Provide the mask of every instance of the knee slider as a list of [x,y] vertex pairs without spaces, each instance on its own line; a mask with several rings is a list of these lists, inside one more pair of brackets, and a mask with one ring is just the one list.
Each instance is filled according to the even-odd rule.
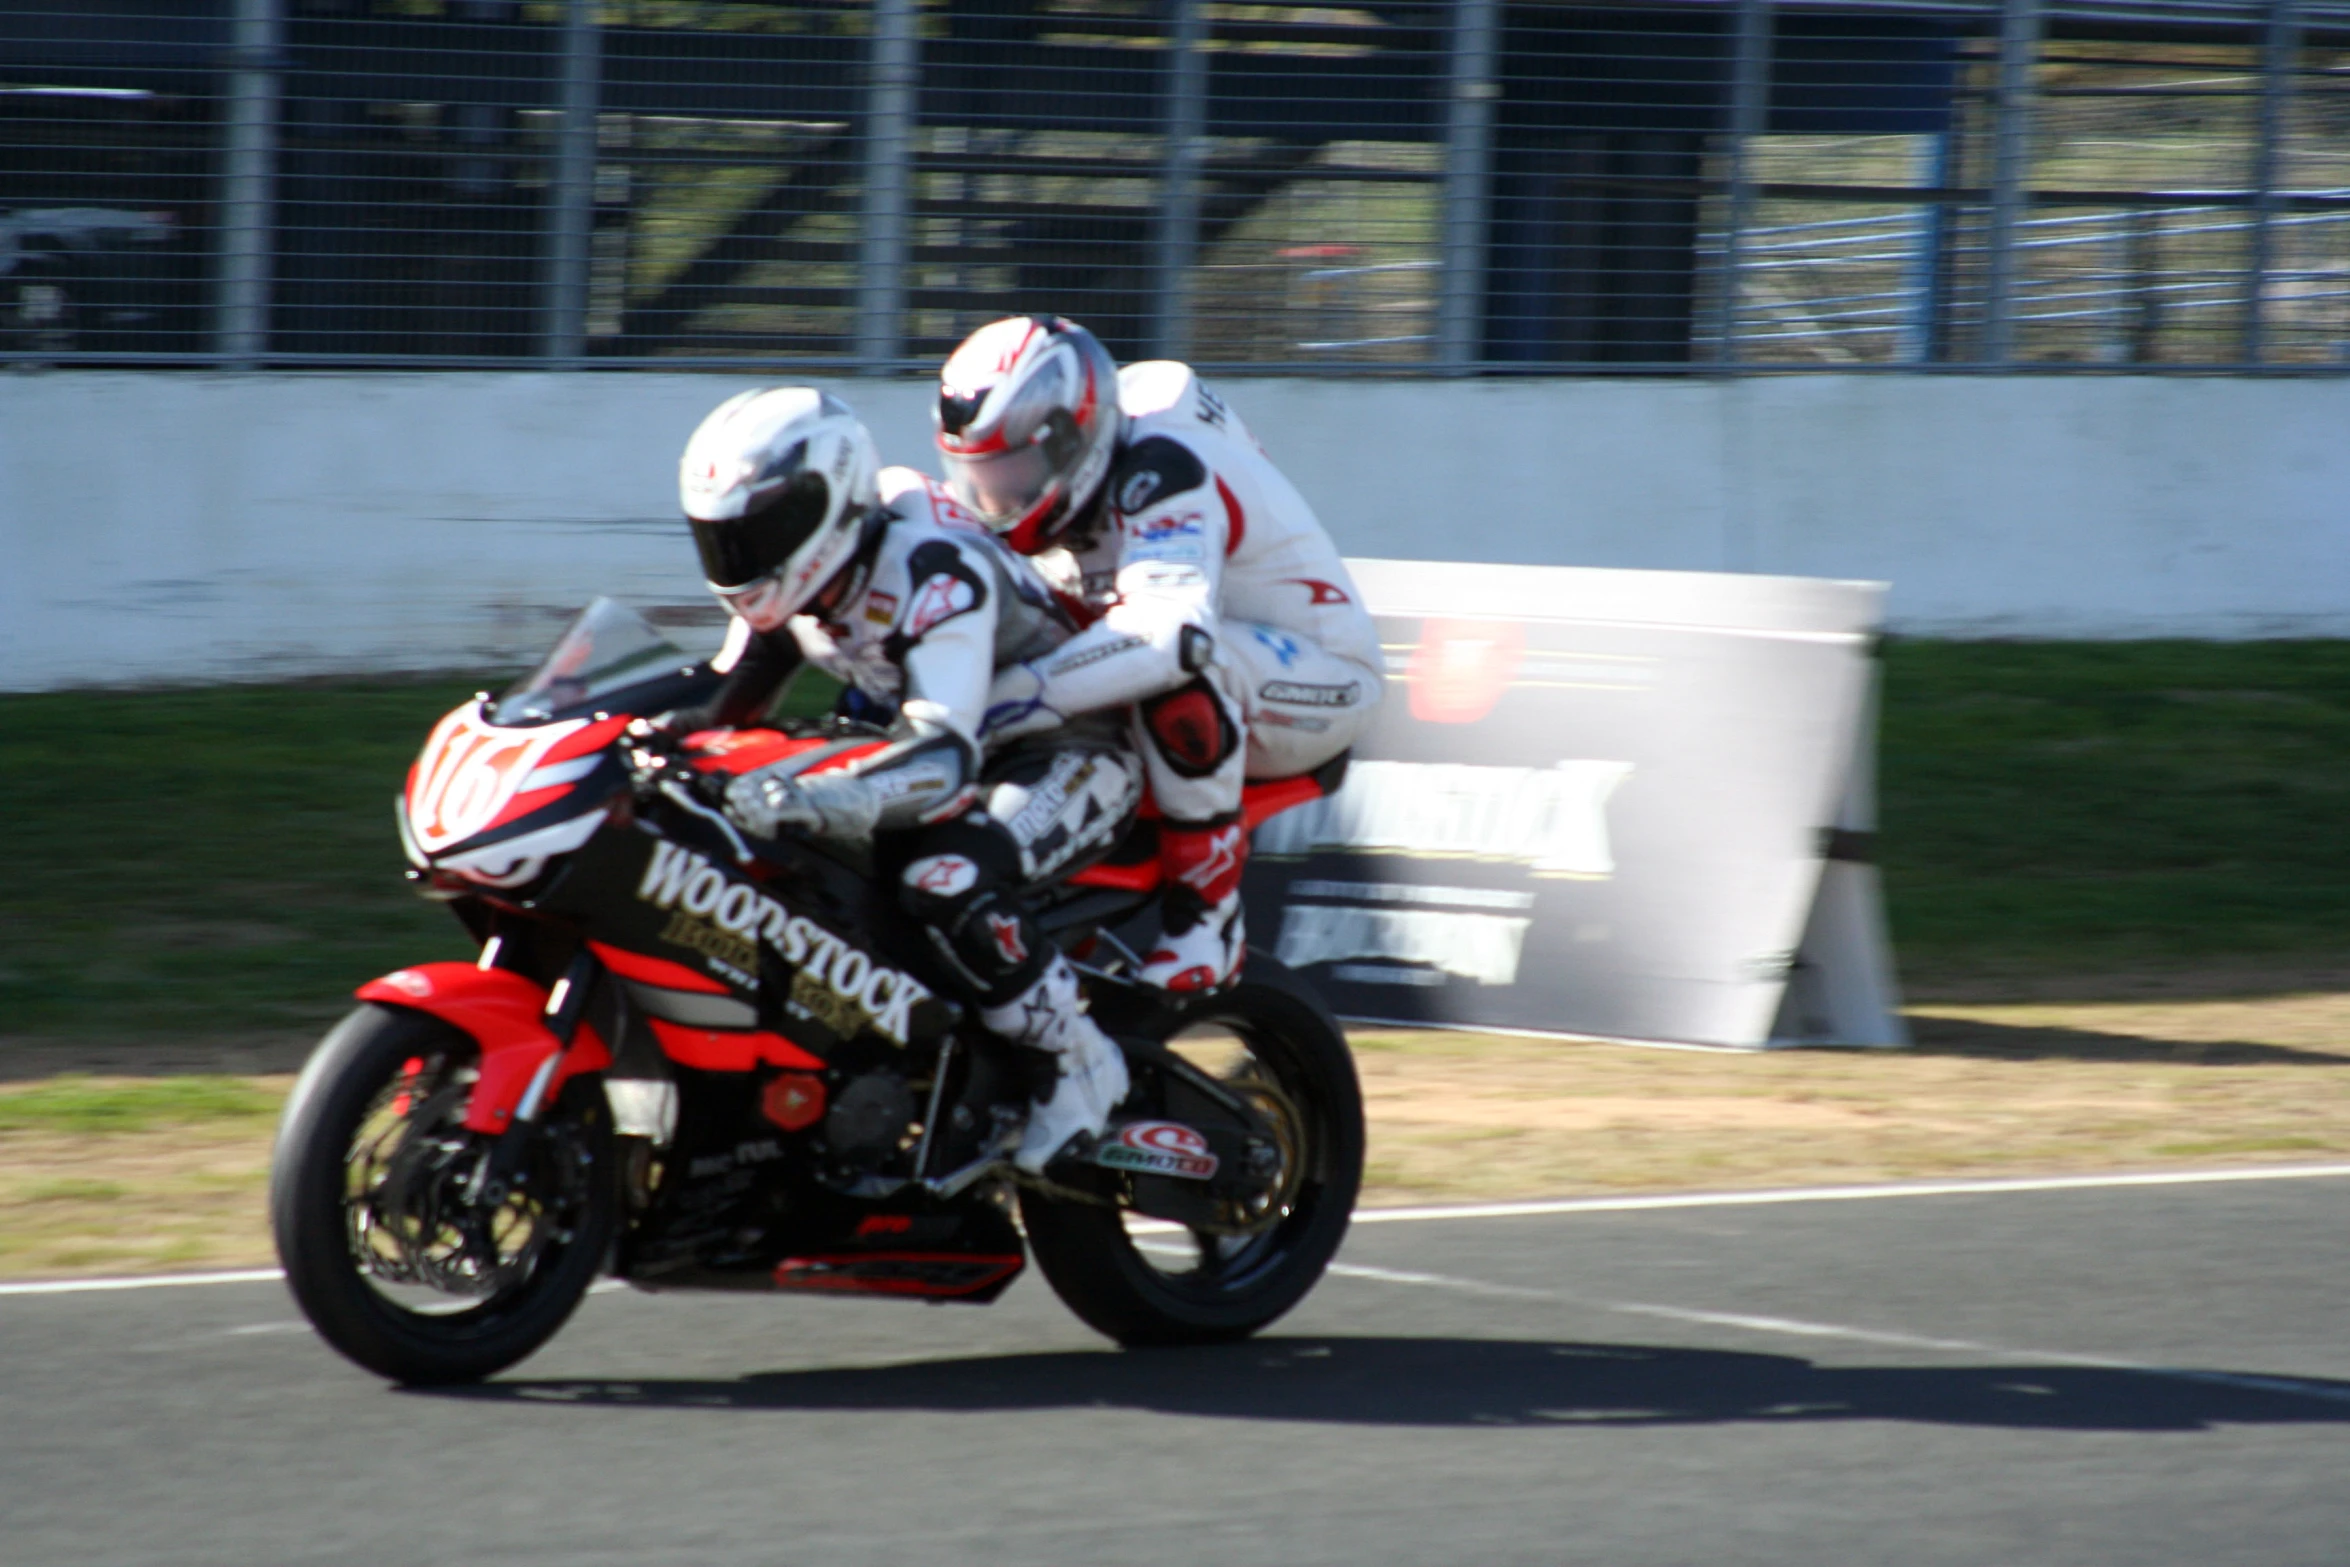
[[901,906],[925,927],[933,944],[982,1004],[1000,1004],[1032,983],[1047,961],[1047,943],[1034,925],[1017,893],[1018,850],[1001,832],[959,822],[927,837],[900,875]]
[[933,927],[934,936],[973,986],[981,1003],[996,1006],[1027,989],[1043,971],[1049,956],[1047,944],[1015,892],[999,888],[965,906],[950,924]]
[[912,843],[912,852],[899,875],[900,904],[910,914],[928,924],[947,919],[964,906],[992,890],[1016,884],[1019,874],[1019,848],[999,825],[966,817],[920,833]]
[[1144,728],[1163,759],[1181,777],[1203,777],[1213,773],[1234,755],[1241,742],[1240,730],[1220,693],[1203,677],[1141,704]]

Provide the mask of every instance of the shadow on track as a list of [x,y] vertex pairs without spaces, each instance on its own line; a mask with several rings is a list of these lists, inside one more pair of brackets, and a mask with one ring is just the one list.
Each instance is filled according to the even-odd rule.
[[2189,1431],[2227,1424],[2350,1423],[2350,1383],[2293,1379],[2305,1391],[2228,1381],[2226,1373],[2157,1373],[2055,1366],[1836,1367],[1787,1356],[1621,1344],[1421,1338],[1268,1338],[1234,1346],[1121,1353],[1110,1351],[958,1358],[878,1367],[752,1373],[736,1380],[558,1381],[511,1380],[458,1389],[418,1390],[417,1396],[596,1407],[728,1411],[911,1411],[1000,1413],[1100,1407],[1232,1419],[1430,1427],[1720,1424],[1884,1420],[1967,1426],[2114,1431]]
[[1908,1018],[1915,1054],[2017,1062],[2054,1060],[2220,1067],[2245,1066],[2292,1066],[2350,1068],[2350,1051],[2310,1049],[2291,1045],[2250,1041],[2186,1041],[2062,1027],[1914,1015]]

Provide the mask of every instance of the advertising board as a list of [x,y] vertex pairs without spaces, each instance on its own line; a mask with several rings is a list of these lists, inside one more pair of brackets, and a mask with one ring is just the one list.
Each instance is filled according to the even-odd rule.
[[1880,584],[1730,575],[1366,560],[1349,563],[1380,627],[1389,672],[1386,700],[1337,795],[1279,816],[1258,830],[1246,888],[1252,941],[1310,976],[1341,1015],[1355,1019],[1737,1047],[1779,1042],[1902,1043],[1869,848],[1876,650],[1884,590]]

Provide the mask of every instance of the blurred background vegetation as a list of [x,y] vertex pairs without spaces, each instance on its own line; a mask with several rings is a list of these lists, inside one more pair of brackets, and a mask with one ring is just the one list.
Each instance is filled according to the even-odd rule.
[[[1896,946],[1907,983],[1923,993],[1980,980],[2221,968],[2276,972],[2343,961],[2350,902],[2350,642],[2040,644],[1896,642],[1888,647],[1882,733],[1882,853]],[[390,801],[429,725],[473,686],[444,680],[0,697],[0,813],[13,863],[0,889],[0,1037],[203,1035],[307,1028],[340,1013],[354,984],[401,964],[468,953],[455,921],[407,890]]]

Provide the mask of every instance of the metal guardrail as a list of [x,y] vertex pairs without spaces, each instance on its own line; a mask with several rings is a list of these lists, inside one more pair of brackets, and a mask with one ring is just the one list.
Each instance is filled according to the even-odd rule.
[[995,314],[1052,308],[1088,321],[1125,357],[1171,353],[1219,367],[1327,373],[1739,372],[1820,368],[2236,368],[2332,372],[2350,361],[2350,19],[2344,0],[1622,0],[1605,10],[1532,0],[24,0],[0,13],[0,360],[87,364],[918,367]]
[[[1930,294],[1915,281],[1928,268],[1936,230],[1908,213],[1758,227],[1745,236],[1743,273],[1753,286],[1744,298],[1740,341],[1818,350],[1834,345],[1878,363],[1922,362],[1930,339]],[[2155,221],[2106,213],[2027,219],[2018,223],[2013,244],[2026,261],[2013,306],[2018,323],[2085,325],[2071,347],[2100,362],[2135,365],[2155,345],[2163,318],[2180,311],[2242,311],[2244,282],[2232,269],[2193,275],[2145,264],[2148,241],[2248,240],[2255,221],[2222,207],[2179,207],[2162,210]],[[2350,367],[2350,212],[2286,215],[2272,220],[2273,231],[2309,241],[2302,248],[2340,258],[2330,267],[2271,268],[2265,281],[2273,314],[2296,322],[2298,342]],[[1857,292],[1803,293],[1801,281],[1889,273],[1912,280]]]

